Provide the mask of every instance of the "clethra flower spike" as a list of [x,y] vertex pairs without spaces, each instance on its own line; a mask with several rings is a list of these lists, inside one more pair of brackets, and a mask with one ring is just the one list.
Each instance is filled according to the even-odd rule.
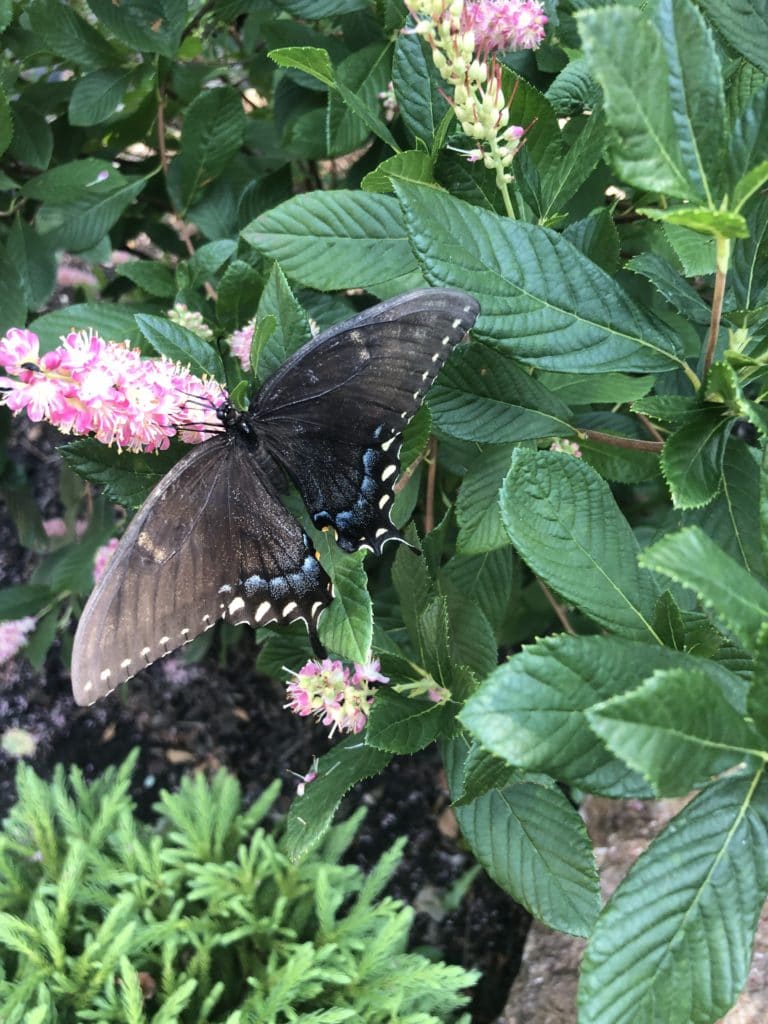
[[314,660],[306,663],[298,672],[286,669],[294,678],[286,685],[290,699],[285,706],[302,717],[313,715],[330,728],[331,737],[336,731],[358,733],[365,727],[376,692],[371,683],[386,683],[390,680],[380,673],[380,662],[374,658],[362,663],[355,663],[352,672],[339,661],[327,658],[320,661]]
[[46,420],[65,433],[95,436],[98,441],[132,451],[152,451],[168,448],[170,438],[178,433],[186,443],[197,443],[221,429],[215,410],[226,401],[226,393],[217,381],[202,379],[165,357],[146,359],[127,343],[110,342],[89,331],[71,332],[55,350],[39,355],[39,339],[33,332],[12,328],[0,341],[0,369],[8,376],[0,376],[0,402],[15,412],[25,411],[32,421]]

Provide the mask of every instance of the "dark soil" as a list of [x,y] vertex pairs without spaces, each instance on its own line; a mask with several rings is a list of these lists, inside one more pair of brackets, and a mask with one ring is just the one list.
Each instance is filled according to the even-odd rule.
[[[9,728],[23,728],[38,742],[30,762],[41,775],[49,777],[55,764],[78,764],[90,778],[137,747],[141,751],[132,793],[143,816],[152,817],[152,804],[162,788],[174,789],[183,773],[225,766],[238,776],[249,803],[277,776],[284,780],[283,802],[286,809],[295,790],[297,779],[329,745],[322,730],[310,720],[298,718],[284,710],[284,684],[253,675],[253,648],[243,641],[223,668],[213,654],[197,665],[188,665],[180,655],[172,655],[91,708],[77,708],[70,694],[68,672],[55,645],[42,672],[35,672],[22,657],[0,667],[0,735]],[[363,802],[369,811],[347,859],[368,869],[399,835],[408,835],[405,858],[389,889],[390,893],[417,907],[412,946],[430,946],[441,959],[482,970],[471,1007],[475,1024],[494,1021],[501,1012],[518,967],[529,920],[528,914],[497,888],[481,870],[457,910],[445,912],[442,898],[474,864],[458,833],[437,754],[433,748],[412,757],[396,758],[380,776],[356,787],[344,802],[342,816]],[[25,469],[44,516],[56,516],[56,459],[49,434],[36,429],[15,434],[11,456]],[[35,562],[20,545],[5,506],[0,503],[0,587],[26,579]],[[0,818],[14,800],[14,761],[0,750]]]

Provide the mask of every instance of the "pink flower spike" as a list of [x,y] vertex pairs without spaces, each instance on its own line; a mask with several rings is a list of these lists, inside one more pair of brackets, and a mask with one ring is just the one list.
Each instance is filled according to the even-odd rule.
[[94,584],[98,584],[101,580],[112,557],[119,543],[118,538],[112,538],[105,544],[100,546],[97,550],[94,556],[92,573]]
[[371,657],[369,660],[363,663],[355,663],[353,675],[351,681],[353,685],[359,685],[376,682],[385,684],[390,682],[389,678],[380,673],[380,660]]
[[26,329],[12,328],[0,340],[0,367],[13,376],[17,376],[25,363],[39,364],[39,340],[36,334]]
[[248,373],[250,369],[250,357],[255,327],[255,321],[252,320],[241,328],[233,332],[228,339],[228,343],[233,355],[238,359],[244,372]]
[[0,622],[0,664],[9,660],[17,654],[26,644],[28,634],[35,628],[36,619],[30,615],[17,620]]

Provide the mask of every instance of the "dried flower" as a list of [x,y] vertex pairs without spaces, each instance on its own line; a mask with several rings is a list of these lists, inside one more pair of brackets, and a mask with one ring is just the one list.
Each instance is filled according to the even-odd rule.
[[91,331],[71,332],[55,350],[40,356],[38,336],[29,331],[13,328],[0,341],[0,366],[9,376],[0,376],[0,402],[15,412],[24,411],[33,422],[45,419],[65,433],[93,434],[99,441],[133,451],[165,449],[176,432],[188,443],[198,442],[221,428],[215,411],[227,398],[219,382],[202,379],[167,358],[145,359],[127,343],[105,341]]
[[352,672],[339,661],[326,658],[321,661],[310,661],[298,672],[289,671],[293,678],[286,686],[291,699],[285,706],[301,716],[315,715],[325,726],[331,726],[330,736],[337,731],[359,733],[365,726],[376,691],[369,684],[373,682],[387,683],[389,679],[380,673],[380,663],[374,659],[362,664],[356,663]]
[[0,622],[0,664],[9,660],[17,654],[26,644],[28,634],[35,628],[36,620],[33,616],[27,616],[20,619]]

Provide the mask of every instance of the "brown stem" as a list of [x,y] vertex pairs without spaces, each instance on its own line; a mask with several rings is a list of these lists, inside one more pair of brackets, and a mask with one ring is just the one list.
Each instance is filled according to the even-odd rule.
[[664,438],[646,416],[640,414],[636,414],[639,420],[651,436],[655,438],[659,443],[664,444]]
[[705,353],[702,376],[705,375],[712,362],[720,326],[723,306],[730,249],[730,243],[729,239],[718,237],[716,241],[716,271],[710,323],[706,353]]
[[664,441],[647,441],[639,439],[624,437],[593,430],[577,428],[578,435],[583,438],[601,442],[612,446],[656,453],[660,453],[664,446]]
[[537,578],[537,583],[561,624],[564,631],[572,635],[576,635],[576,632],[572,626],[563,607],[555,598],[545,583],[541,580]]
[[157,127],[158,153],[161,169],[164,177],[167,177],[168,167],[168,157],[165,140],[164,94],[161,88],[158,86],[157,95]]

